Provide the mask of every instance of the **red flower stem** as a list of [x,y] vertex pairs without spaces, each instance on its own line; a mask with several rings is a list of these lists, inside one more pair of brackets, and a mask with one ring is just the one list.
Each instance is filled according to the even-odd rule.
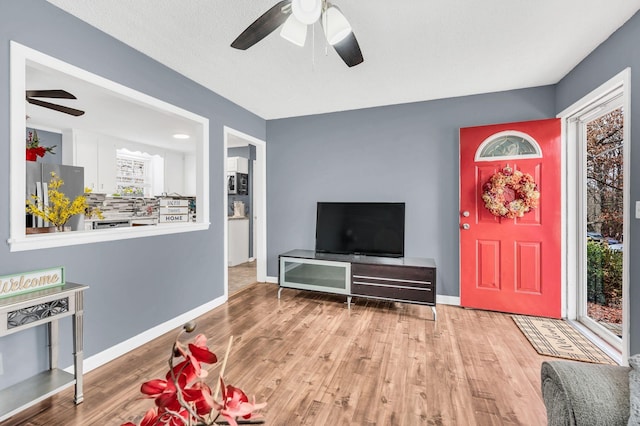
[[[191,423],[191,419],[193,418],[197,419],[197,421],[206,423],[206,419],[200,416],[193,408],[193,407],[184,400],[182,395],[182,391],[175,375],[174,370],[173,360],[176,352],[175,348],[177,347],[179,338],[184,331],[184,329],[181,329],[172,348],[171,355],[168,362],[169,364],[171,379],[176,389],[176,396],[180,405],[188,411],[190,415],[188,422],[189,426]],[[184,418],[178,413],[175,413],[176,416],[183,420],[183,423],[188,423],[184,421]],[[178,375],[181,375],[187,365],[185,364],[180,371]]]
[[[229,342],[228,345],[222,365],[220,372],[221,379],[224,375],[224,373],[226,365],[232,345],[233,340],[233,336],[230,336]],[[217,400],[218,394],[220,390],[220,382],[218,379],[218,381],[215,392],[213,398],[215,400]],[[224,400],[223,403],[224,405]]]

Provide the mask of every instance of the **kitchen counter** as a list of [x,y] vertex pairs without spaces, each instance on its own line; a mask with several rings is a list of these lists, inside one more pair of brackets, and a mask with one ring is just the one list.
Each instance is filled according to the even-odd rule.
[[249,261],[249,221],[247,216],[228,216],[228,220],[227,224],[228,228],[228,266],[235,266]]
[[124,217],[118,218],[96,219],[85,219],[85,230],[105,229],[136,226],[154,225],[158,225],[158,218],[153,216],[141,216],[137,217]]

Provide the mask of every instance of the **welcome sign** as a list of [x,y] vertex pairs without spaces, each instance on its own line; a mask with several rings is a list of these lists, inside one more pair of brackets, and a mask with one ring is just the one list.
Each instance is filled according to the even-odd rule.
[[34,291],[42,290],[48,288],[65,285],[63,266],[54,268],[29,272],[10,275],[0,277],[0,299]]

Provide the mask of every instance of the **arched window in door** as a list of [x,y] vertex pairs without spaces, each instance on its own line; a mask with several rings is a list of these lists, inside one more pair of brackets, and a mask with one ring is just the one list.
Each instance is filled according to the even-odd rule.
[[505,159],[528,158],[542,158],[542,153],[539,145],[532,137],[525,133],[516,131],[503,131],[490,136],[483,141],[478,148],[475,155],[475,161],[493,161]]

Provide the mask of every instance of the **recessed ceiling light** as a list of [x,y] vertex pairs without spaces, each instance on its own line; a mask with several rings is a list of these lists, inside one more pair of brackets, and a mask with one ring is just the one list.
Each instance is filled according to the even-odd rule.
[[178,139],[189,139],[190,137],[189,135],[185,134],[178,133],[173,135],[173,138]]

